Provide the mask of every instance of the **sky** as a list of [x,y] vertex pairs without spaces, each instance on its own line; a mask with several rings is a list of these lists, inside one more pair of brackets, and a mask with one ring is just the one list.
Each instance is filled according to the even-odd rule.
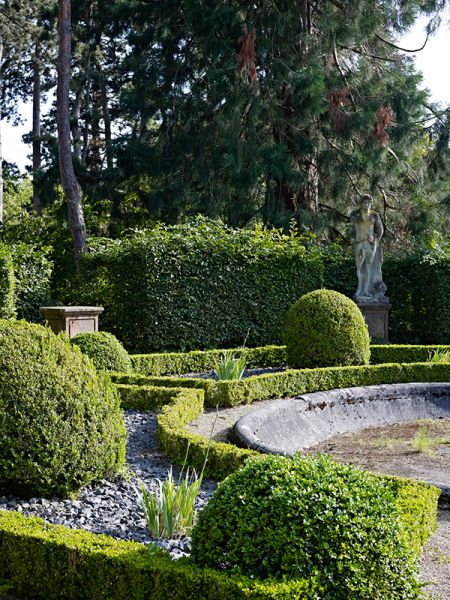
[[[428,88],[431,93],[432,100],[450,106],[450,80],[445,62],[450,59],[450,10],[444,16],[439,30],[431,37],[423,50],[414,54],[417,69],[422,72],[424,80],[423,87]],[[19,102],[19,112],[22,116],[24,123],[18,126],[13,126],[7,122],[2,123],[3,149],[4,157],[7,161],[16,163],[23,173],[26,165],[31,164],[31,147],[22,142],[22,135],[29,132],[31,128],[31,118],[32,114],[31,103]],[[423,18],[418,20],[412,29],[398,41],[399,45],[407,49],[415,49],[421,47],[426,37],[425,30],[427,19]]]

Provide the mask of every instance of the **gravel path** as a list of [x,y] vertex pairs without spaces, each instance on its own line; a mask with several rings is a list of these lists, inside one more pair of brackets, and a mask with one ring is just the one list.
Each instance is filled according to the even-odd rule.
[[[130,478],[113,481],[102,481],[98,485],[85,488],[76,501],[54,499],[50,500],[35,498],[26,501],[11,497],[0,497],[0,509],[16,510],[28,516],[39,516],[47,522],[107,534],[119,539],[134,540],[147,544],[153,541],[146,530],[143,512],[138,505],[134,488],[137,476],[149,486],[152,478],[164,478],[170,465],[166,457],[156,449],[156,414],[148,412],[126,411],[125,418],[128,433],[127,450],[127,462],[130,474]],[[421,581],[432,582],[425,589],[435,600],[450,600],[450,511],[440,511],[439,516],[438,530],[428,544],[420,565]],[[189,539],[183,540],[156,540],[158,545],[170,551],[173,557],[177,558],[189,552]],[[198,508],[203,507],[217,486],[215,482],[205,480],[197,504]],[[180,470],[174,467],[175,478]],[[241,410],[249,409],[249,406],[242,406]],[[213,411],[208,421],[214,418]],[[18,599],[12,594],[10,598]]]
[[[138,503],[135,487],[139,478],[149,487],[154,478],[165,479],[170,464],[166,456],[158,451],[156,443],[156,417],[154,413],[129,410],[125,412],[125,422],[128,434],[127,445],[127,461],[129,476],[115,480],[104,480],[94,486],[87,486],[75,501],[68,500],[33,498],[29,500],[22,500],[12,497],[0,497],[0,509],[16,510],[27,516],[33,515],[43,518],[46,522],[78,529],[84,529],[97,533],[103,533],[119,539],[148,543],[155,541],[148,534],[143,512]],[[174,557],[181,557],[189,548],[189,539],[183,540],[157,540],[158,545],[170,551]],[[204,480],[196,507],[201,508],[216,488],[216,482]],[[174,477],[178,476],[180,468],[174,467]]]
[[433,600],[450,600],[450,510],[440,510],[438,516],[438,527],[436,533],[429,541],[425,549],[420,565],[420,577],[423,582],[430,582],[425,588],[425,590]]

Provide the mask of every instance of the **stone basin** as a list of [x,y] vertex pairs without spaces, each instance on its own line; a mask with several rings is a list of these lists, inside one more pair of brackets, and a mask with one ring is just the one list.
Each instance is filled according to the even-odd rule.
[[329,438],[341,434],[389,424],[426,419],[450,418],[450,383],[408,383],[346,388],[300,395],[294,398],[278,400],[253,411],[239,419],[234,426],[234,434],[242,445],[264,453],[271,453],[292,456],[295,452],[307,449]]

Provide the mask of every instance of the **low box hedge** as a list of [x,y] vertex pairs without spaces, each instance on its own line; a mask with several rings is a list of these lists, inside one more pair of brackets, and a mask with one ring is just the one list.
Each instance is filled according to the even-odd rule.
[[224,352],[232,352],[236,358],[245,355],[248,368],[264,368],[276,366],[284,366],[286,362],[286,353],[285,346],[265,346],[256,348],[238,348],[230,350],[222,350],[222,349],[181,353],[167,353],[139,354],[131,356],[134,369],[137,373],[156,376],[203,372],[213,370],[218,359]]
[[191,598],[198,600],[236,599],[269,600],[315,600],[318,596],[314,579],[295,580],[286,582],[260,581],[203,568],[196,566],[191,559],[182,558],[175,562],[162,550],[151,551],[140,543],[119,541],[109,537],[47,524],[39,518],[25,516],[16,512],[0,510],[0,580],[8,581],[16,593],[23,598],[83,600],[143,600],[147,598],[154,600],[184,600]]
[[[137,374],[148,376],[178,375],[189,373],[198,373],[213,370],[217,359],[225,350],[217,350],[195,351],[183,353],[169,353],[139,354],[131,356],[134,370]],[[450,350],[450,345],[372,345],[370,364],[425,362],[436,349]],[[253,348],[238,348],[226,351],[234,353],[235,357],[240,357],[244,353],[247,363],[247,368],[259,368],[282,367],[287,364],[286,346],[272,346]]]
[[[199,472],[208,456],[204,475],[220,480],[244,465],[249,458],[257,458],[263,455],[255,451],[241,448],[229,443],[215,442],[185,429],[185,425],[201,414],[203,409],[203,390],[173,389],[170,403],[165,406],[158,418],[158,441],[165,452],[174,463],[183,464],[188,450],[188,464]],[[391,487],[397,498],[397,504],[403,523],[408,542],[415,552],[419,554],[425,543],[436,528],[437,500],[440,494],[440,490],[425,483],[405,478],[383,475],[381,478]],[[148,386],[149,405],[151,401],[152,390]]]
[[260,456],[256,451],[237,447],[232,444],[213,441],[185,429],[185,425],[203,413],[205,391],[199,389],[179,388],[166,388],[154,386],[139,386],[118,384],[118,388],[122,399],[123,408],[142,410],[155,410],[162,409],[158,419],[157,435],[159,444],[173,463],[183,464],[188,451],[188,463],[200,473],[207,455],[208,459],[205,468],[205,476],[220,480],[244,465],[247,458]]
[[218,381],[192,378],[160,377],[148,377],[140,375],[113,374],[113,379],[116,383],[170,387],[181,387],[201,389],[205,391],[205,405],[210,406],[230,406],[262,400],[292,396],[311,392],[348,387],[397,383],[426,382],[450,382],[450,363],[421,363],[383,364],[362,366],[334,367],[313,369],[289,370],[250,377],[237,381]]
[[[60,598],[74,600],[121,600],[125,598],[140,600],[150,597],[155,600],[194,598],[198,600],[214,600],[219,597],[230,599],[281,600],[316,600],[321,596],[315,579],[280,582],[271,580],[261,581],[200,568],[189,559],[184,558],[175,562],[161,550],[152,551],[137,543],[119,541],[109,537],[47,524],[40,519],[0,509],[0,581],[7,582],[21,596],[49,600]],[[189,464],[200,470],[208,452],[206,475],[221,479],[242,465],[250,457],[260,456],[257,452],[238,448],[231,444],[213,442],[187,431],[184,426],[202,412],[205,390],[185,387],[181,388],[144,385],[119,384],[123,405],[130,408],[153,409],[162,406],[162,412],[158,418],[158,437],[160,444],[174,462],[182,462],[189,445]],[[407,537],[413,550],[418,553],[436,526],[436,509],[439,490],[426,484],[401,478],[382,476],[388,486],[393,487],[398,499],[397,504]],[[439,375],[442,371],[435,368],[449,365],[429,365],[428,375]]]
[[436,350],[442,350],[446,351],[450,350],[450,345],[401,345],[390,344],[386,345],[375,345],[371,346],[371,364],[394,363],[408,363],[425,362],[433,355]]
[[[256,451],[239,448],[232,444],[215,442],[186,430],[185,425],[202,413],[202,391],[186,390],[176,390],[170,404],[165,406],[162,413],[158,418],[158,439],[161,446],[173,462],[183,464],[188,447],[188,463],[200,471],[207,455],[205,474],[210,477],[221,480],[245,464],[246,460],[263,456]],[[397,506],[409,544],[418,556],[424,545],[436,528],[437,524],[437,501],[441,491],[437,488],[426,483],[410,479],[386,475],[380,475],[397,497]]]

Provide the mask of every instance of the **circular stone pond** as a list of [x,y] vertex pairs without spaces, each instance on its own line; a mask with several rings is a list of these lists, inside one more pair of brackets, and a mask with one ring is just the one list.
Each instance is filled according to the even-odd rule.
[[[234,434],[241,445],[266,453],[276,453],[290,456],[299,451],[321,451],[333,454],[336,458],[378,471],[413,477],[438,485],[446,496],[450,495],[450,383],[415,383],[348,388],[301,395],[294,398],[277,400],[261,404],[258,408],[239,418],[234,426]],[[433,431],[432,423],[436,424]]]
[[395,384],[347,388],[307,394],[288,399],[280,399],[253,411],[239,419],[234,428],[234,432],[238,440],[246,446],[262,452],[292,455],[336,435],[382,425],[428,418],[435,419],[450,418],[450,383],[415,383],[413,384]]

